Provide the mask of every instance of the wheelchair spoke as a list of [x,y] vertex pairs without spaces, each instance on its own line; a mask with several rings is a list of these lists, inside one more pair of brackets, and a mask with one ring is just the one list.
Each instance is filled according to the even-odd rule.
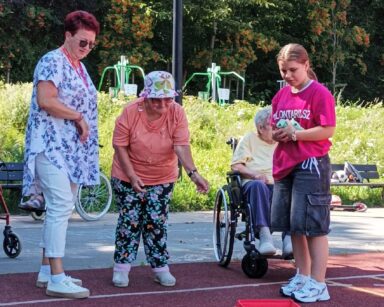
[[96,220],[100,218],[105,214],[106,214],[111,204],[112,198],[112,191],[111,186],[108,179],[105,175],[101,173],[100,176],[100,184],[92,186],[80,186],[79,191],[78,200],[76,203],[76,208],[78,212],[82,218],[89,221]]

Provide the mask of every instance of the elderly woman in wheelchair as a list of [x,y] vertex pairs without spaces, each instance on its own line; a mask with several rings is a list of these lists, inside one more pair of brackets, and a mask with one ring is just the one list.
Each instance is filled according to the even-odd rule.
[[[231,166],[232,171],[227,173],[227,183],[218,192],[216,197],[214,215],[214,233],[213,238],[216,257],[221,266],[227,266],[230,262],[233,250],[234,237],[244,241],[244,247],[247,252],[242,261],[242,268],[246,276],[260,278],[267,272],[268,266],[267,258],[275,255],[277,251],[274,245],[270,229],[270,209],[273,191],[272,160],[273,154],[276,144],[272,139],[272,128],[270,124],[271,108],[267,107],[257,111],[254,119],[256,130],[247,133],[237,145],[236,139],[230,139],[229,143],[234,151]],[[283,249],[281,257],[289,259],[292,254],[292,247],[290,235],[283,234]],[[240,216],[245,223],[245,231],[236,234],[237,220]],[[256,243],[259,237],[259,244]]]

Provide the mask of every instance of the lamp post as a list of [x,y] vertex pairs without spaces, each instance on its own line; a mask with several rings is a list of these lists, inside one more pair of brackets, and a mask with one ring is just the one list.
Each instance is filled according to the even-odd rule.
[[182,98],[183,64],[183,52],[182,48],[183,42],[182,38],[183,28],[183,0],[173,0],[173,31],[172,54],[172,73],[174,77],[176,90],[179,95],[174,99],[182,106]]
[[[182,24],[183,16],[183,0],[173,0],[173,29],[172,52],[172,73],[175,80],[175,86],[177,93],[178,91],[179,96],[175,97],[176,102],[182,105],[182,79],[183,65],[182,46],[183,42],[182,39],[183,28],[182,30],[183,22]],[[182,169],[180,160],[178,161],[179,173],[179,177],[182,177]]]

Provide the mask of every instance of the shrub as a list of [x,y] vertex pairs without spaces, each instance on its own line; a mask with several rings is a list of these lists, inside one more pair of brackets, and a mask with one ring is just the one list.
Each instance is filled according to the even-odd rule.
[[[253,116],[262,105],[250,104],[244,101],[237,101],[233,104],[222,106],[189,96],[185,96],[183,102],[189,123],[193,156],[200,173],[209,181],[211,189],[208,195],[200,195],[195,191],[195,187],[184,173],[177,183],[171,207],[171,211],[206,210],[212,209],[216,190],[225,183],[225,175],[229,168],[232,151],[225,141],[230,137],[240,137],[250,130],[254,129]],[[381,120],[384,116],[384,109],[382,103],[364,107],[352,104],[344,107],[337,106],[337,129],[332,141],[334,145],[329,153],[334,164],[343,162],[376,164],[381,175],[380,181],[384,181],[384,140],[381,136]],[[7,161],[22,161],[23,154],[24,132],[29,109],[31,90],[31,84],[0,85],[0,159]],[[120,114],[124,105],[130,102],[130,97],[121,96],[111,99],[106,93],[99,93],[99,126],[100,142],[103,146],[100,150],[100,164],[103,171],[108,175],[110,174],[113,152],[112,145],[112,134],[116,117]],[[382,205],[381,189],[353,188],[340,188],[333,187],[332,192],[342,197],[343,202],[350,203],[358,200],[366,202],[370,206]]]

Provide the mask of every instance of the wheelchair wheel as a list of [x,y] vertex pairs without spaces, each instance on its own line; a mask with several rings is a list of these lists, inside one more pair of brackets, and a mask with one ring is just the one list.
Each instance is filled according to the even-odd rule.
[[214,210],[213,223],[214,227],[213,232],[213,242],[215,255],[218,262],[220,266],[226,267],[230,263],[233,251],[234,242],[236,227],[236,223],[232,223],[232,219],[234,212],[229,203],[229,199],[226,185],[217,192],[215,201]]
[[268,263],[267,259],[263,258],[257,258],[253,257],[248,253],[243,257],[241,265],[243,271],[248,277],[253,278],[259,278],[263,277],[266,273],[268,269]]
[[110,182],[108,178],[102,173],[100,173],[100,184],[92,186],[86,186],[80,185],[78,191],[78,197],[77,201],[75,205],[77,211],[82,218],[87,221],[94,221],[99,219],[107,213],[111,205],[112,199],[112,190]]
[[20,253],[22,248],[21,243],[18,237],[15,233],[11,232],[9,232],[9,233],[5,235],[3,243],[3,248],[6,255],[11,258],[16,258]]

